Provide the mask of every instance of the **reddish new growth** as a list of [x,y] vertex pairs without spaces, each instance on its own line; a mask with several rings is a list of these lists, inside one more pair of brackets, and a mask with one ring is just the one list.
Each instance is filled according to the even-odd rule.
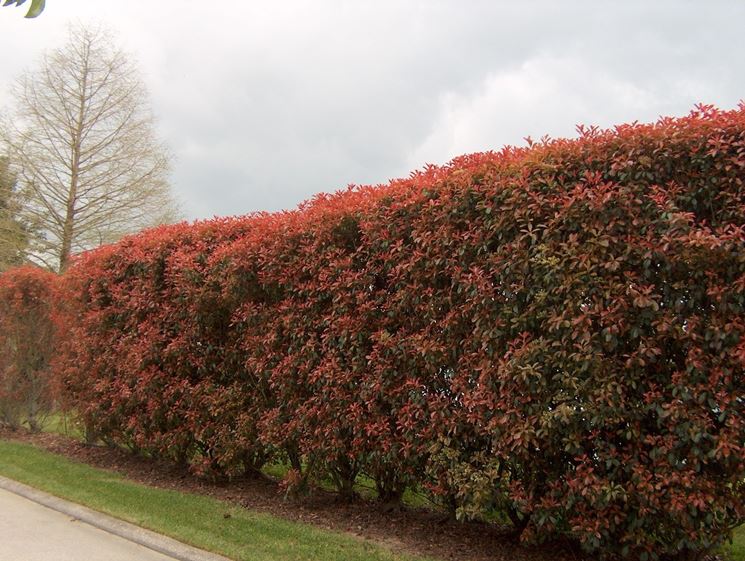
[[745,106],[729,113],[703,106],[687,117],[608,130],[580,129],[580,139],[551,141],[463,157],[380,187],[359,187],[313,200],[294,211],[157,228],[80,257],[64,278],[70,326],[59,368],[69,405],[81,414],[92,436],[186,464],[199,473],[228,475],[256,470],[269,459],[283,456],[293,468],[287,488],[301,488],[310,478],[327,477],[348,497],[359,473],[373,479],[383,500],[397,502],[406,488],[425,489],[462,516],[484,517],[499,509],[519,527],[526,541],[571,536],[591,551],[650,558],[702,550],[722,540],[745,516],[745,381]]
[[56,340],[55,307],[57,278],[54,274],[32,266],[24,266],[0,274],[0,425],[5,424],[15,429],[25,423],[34,431],[40,430],[40,421],[52,410],[54,402],[54,387],[51,365]]

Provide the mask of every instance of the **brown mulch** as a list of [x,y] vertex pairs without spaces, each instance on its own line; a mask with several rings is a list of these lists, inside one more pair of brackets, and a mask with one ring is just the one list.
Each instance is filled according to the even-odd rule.
[[389,510],[370,502],[341,503],[334,494],[318,490],[300,499],[286,499],[275,481],[265,478],[244,479],[210,483],[172,465],[129,454],[122,450],[107,447],[87,446],[77,440],[58,434],[33,434],[28,432],[0,430],[1,439],[27,442],[57,454],[100,468],[112,470],[134,481],[156,487],[201,494],[231,502],[252,510],[268,513],[288,520],[308,523],[322,528],[339,531],[382,544],[396,551],[455,561],[578,561],[586,558],[569,544],[553,544],[536,547],[520,545],[511,529],[489,524],[472,522],[462,523],[445,519],[441,513],[420,509]]

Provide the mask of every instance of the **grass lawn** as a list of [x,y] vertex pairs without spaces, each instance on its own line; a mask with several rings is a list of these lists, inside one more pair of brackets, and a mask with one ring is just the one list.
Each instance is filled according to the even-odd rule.
[[[207,497],[148,487],[127,480],[112,472],[91,467],[39,449],[31,445],[0,440],[0,474],[55,495],[172,537],[186,543],[239,560],[254,561],[307,561],[322,559],[332,561],[425,561],[425,558],[394,553],[374,543],[338,533],[247,510]],[[721,548],[729,561],[745,561],[745,525],[735,529],[732,543]],[[268,468],[272,475],[281,476],[286,467],[278,465]],[[54,421],[48,429],[61,433],[62,421]]]
[[78,440],[83,441],[83,432],[78,424],[71,415],[57,412],[52,414],[47,417],[42,425],[42,431],[45,432],[54,433],[77,439]]
[[253,512],[207,497],[148,487],[128,481],[114,473],[77,463],[26,444],[0,441],[0,474],[36,488],[177,539],[185,543],[224,555],[233,559],[249,561],[315,561],[321,559],[331,561],[424,561],[425,558],[396,554],[375,544],[342,534],[288,521],[265,514]]
[[734,561],[745,561],[745,525],[743,525],[734,530],[733,543],[727,545],[723,548],[728,554],[730,559]]

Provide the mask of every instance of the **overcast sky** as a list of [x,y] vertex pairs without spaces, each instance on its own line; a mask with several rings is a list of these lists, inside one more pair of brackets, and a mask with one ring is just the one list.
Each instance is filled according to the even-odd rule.
[[24,20],[25,7],[0,9],[0,84],[5,102],[9,85],[20,72],[35,65],[43,51],[63,45],[68,22],[104,23],[117,33],[119,43],[137,59],[149,91],[160,134],[175,156],[172,185],[189,219],[291,208],[319,191],[334,191],[348,185],[386,182],[430,163],[443,163],[460,154],[522,144],[525,136],[573,136],[576,123],[610,126],[621,122],[654,120],[661,115],[684,115],[699,101],[731,110],[745,97],[745,3],[738,0],[705,1],[641,1],[311,0],[307,1],[197,0],[124,1],[118,0],[48,0],[45,12],[38,19]]

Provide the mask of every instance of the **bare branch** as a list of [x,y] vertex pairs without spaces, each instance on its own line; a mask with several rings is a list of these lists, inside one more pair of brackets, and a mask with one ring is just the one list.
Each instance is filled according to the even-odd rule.
[[63,270],[73,250],[85,250],[101,243],[114,241],[123,235],[177,217],[178,211],[167,182],[170,167],[168,151],[155,138],[153,118],[147,104],[147,93],[135,67],[124,53],[113,44],[110,34],[103,28],[70,27],[68,44],[44,56],[38,69],[27,73],[18,80],[13,91],[16,110],[11,122],[0,128],[0,140],[5,143],[19,183],[27,199],[23,212],[27,219],[38,225],[38,237],[30,243],[35,261]]

